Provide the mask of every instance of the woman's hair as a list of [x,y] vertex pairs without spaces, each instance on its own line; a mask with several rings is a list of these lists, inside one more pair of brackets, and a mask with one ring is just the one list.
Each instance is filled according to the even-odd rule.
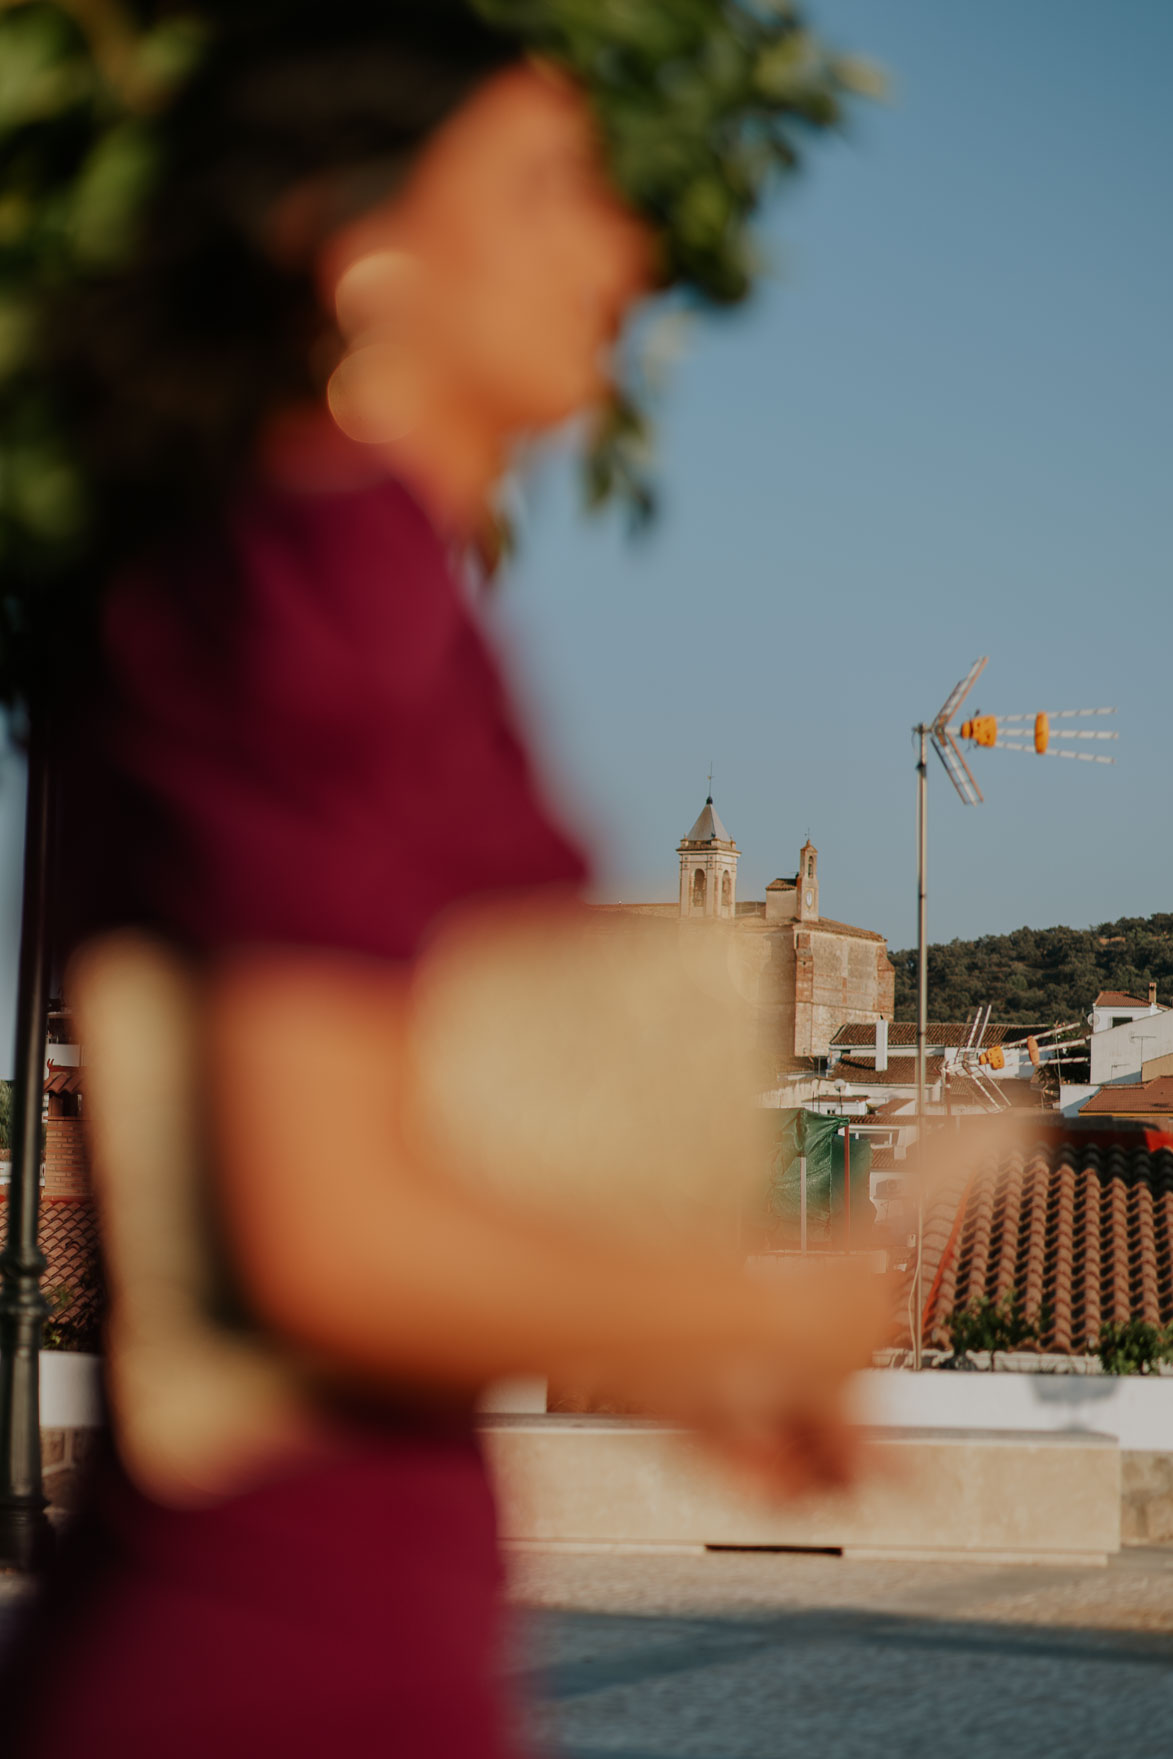
[[311,283],[311,248],[289,263],[278,259],[271,233],[274,211],[293,189],[316,182],[323,191],[322,234],[388,195],[429,136],[485,79],[520,56],[520,46],[480,23],[462,0],[320,0],[315,4],[260,6],[229,0],[214,48],[163,124],[161,187],[148,209],[131,263],[71,298],[59,311],[56,370],[103,526],[140,535],[217,504],[246,461],[261,423],[276,405],[313,391],[310,363],[316,342],[329,346],[330,327]]
[[[790,0],[623,0],[264,0],[7,0],[0,4],[0,48],[7,90],[0,131],[0,703],[35,696],[48,653],[59,670],[63,627],[83,654],[104,580],[134,552],[186,526],[212,524],[248,461],[261,426],[274,410],[320,390],[338,341],[311,282],[312,235],[298,254],[280,250],[274,224],[286,197],[301,191],[302,219],[315,205],[320,236],[387,197],[430,135],[490,76],[532,53],[562,66],[591,98],[619,190],[653,228],[662,284],[718,306],[744,298],[758,274],[750,222],[769,183],[799,165],[801,136],[836,126],[845,98],[876,83],[870,71],[825,49]],[[586,465],[590,501],[622,500],[639,515],[652,506],[639,376],[629,374],[600,423]]]
[[[174,102],[150,122],[154,189],[135,228],[133,251],[107,271],[75,279],[54,296],[42,318],[35,391],[56,432],[68,435],[70,460],[86,498],[77,520],[84,536],[74,561],[33,541],[4,546],[6,628],[0,629],[0,696],[28,695],[36,660],[52,647],[59,667],[65,643],[46,640],[45,617],[60,631],[66,604],[75,650],[88,647],[87,629],[102,578],[162,534],[212,522],[247,464],[260,428],[273,409],[314,392],[313,357],[330,370],[333,332],[311,278],[314,239],[291,261],[273,246],[272,219],[282,199],[303,185],[319,190],[321,235],[388,196],[429,137],[483,81],[523,56],[519,39],[484,23],[463,0],[203,0],[208,45]],[[144,27],[170,8],[148,0],[136,9]]]

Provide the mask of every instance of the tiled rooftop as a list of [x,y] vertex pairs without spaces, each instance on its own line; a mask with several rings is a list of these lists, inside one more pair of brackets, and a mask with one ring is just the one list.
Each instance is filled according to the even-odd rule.
[[79,1094],[82,1089],[82,1076],[80,1068],[73,1066],[56,1066],[50,1060],[49,1071],[44,1081],[43,1090],[46,1094]]
[[[990,1109],[989,1088],[964,1071],[953,1068],[946,1071],[946,1086],[948,1102],[953,1106],[974,1105],[984,1109]],[[1023,1079],[1007,1079],[996,1082],[998,1093],[1008,1107],[1027,1111],[1053,1108],[1051,1098],[1046,1091]]]
[[[841,1079],[857,1085],[887,1085],[910,1086],[916,1083],[916,1058],[903,1056],[890,1063],[886,1070],[876,1070],[873,1062],[842,1056],[833,1066],[828,1076],[829,1081]],[[944,1063],[943,1056],[926,1057],[926,1081],[931,1085],[940,1079]]]
[[[762,901],[737,902],[733,926],[742,931],[769,933],[795,929],[870,940],[882,945],[885,939],[881,934],[824,917],[800,924],[796,919],[766,920],[765,906]],[[612,902],[592,905],[592,910],[599,916],[637,915],[675,920],[680,916],[679,902]]]
[[792,930],[817,933],[821,932],[841,936],[866,939],[881,945],[885,944],[885,938],[882,934],[822,916],[802,923],[795,918],[768,920],[764,915],[752,914],[742,917],[739,904],[737,924],[739,928],[769,933]]
[[867,1121],[878,1123],[889,1123],[897,1121],[914,1122],[914,1113],[905,1097],[899,1096],[886,1101],[875,1110]]
[[[931,1022],[927,1026],[927,1044],[944,1048],[959,1048],[969,1043],[973,1023]],[[1038,1025],[990,1024],[981,1038],[981,1046],[1016,1042],[1046,1030]],[[873,1047],[876,1040],[875,1023],[844,1024],[835,1034],[831,1045],[855,1048]],[[889,1024],[888,1039],[890,1049],[916,1046],[917,1030],[915,1023],[895,1022]]]
[[[104,1294],[99,1255],[99,1232],[95,1206],[91,1198],[42,1198],[39,1208],[38,1243],[47,1263],[41,1286],[50,1306],[48,1322],[51,1337],[55,1332],[62,1348],[92,1352],[100,1347],[99,1333],[104,1306]],[[6,1226],[7,1192],[0,1192],[0,1232]]]
[[1017,1289],[1027,1317],[1041,1325],[1040,1349],[1062,1353],[1083,1353],[1090,1342],[1093,1351],[1101,1322],[1140,1318],[1158,1326],[1173,1323],[1173,1152],[1147,1150],[1140,1135],[1105,1144],[1088,1135],[1042,1144],[1024,1152],[996,1151],[974,1170],[939,1187],[926,1217],[924,1271],[928,1292],[924,1308],[924,1342],[947,1346],[949,1317],[955,1309],[983,1296],[996,1301]]
[[1081,1116],[1126,1117],[1144,1116],[1149,1117],[1168,1116],[1173,1114],[1173,1076],[1160,1076],[1139,1084],[1121,1084],[1104,1086],[1081,1107]]
[[1147,997],[1140,997],[1124,992],[1105,990],[1098,994],[1093,1005],[1097,1007],[1111,1007],[1147,1009],[1150,1004]]

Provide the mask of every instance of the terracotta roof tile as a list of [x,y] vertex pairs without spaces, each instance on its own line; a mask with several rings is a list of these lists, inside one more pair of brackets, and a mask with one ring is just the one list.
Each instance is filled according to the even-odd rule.
[[[1009,1107],[1024,1110],[1052,1110],[1052,1095],[1023,1079],[1008,1079],[997,1083],[997,1091]],[[973,1104],[990,1110],[989,1089],[963,1070],[957,1071],[951,1068],[946,1073],[947,1094],[951,1105]]]
[[1100,992],[1096,997],[1093,1006],[1098,1007],[1148,1008],[1150,1004],[1147,997],[1142,998],[1125,992],[1106,990]]
[[974,1170],[939,1187],[926,1217],[924,1271],[928,1292],[923,1315],[925,1344],[948,1346],[948,1322],[953,1311],[983,1297],[996,1302],[1017,1290],[1025,1315],[1040,1327],[1039,1349],[1061,1353],[1094,1352],[1101,1322],[1136,1317],[1161,1326],[1173,1323],[1173,1153],[1133,1146],[1140,1136],[1106,1144],[1089,1140],[1038,1146],[1031,1151],[994,1153]]
[[[765,904],[760,901],[745,901],[736,904],[733,926],[742,931],[769,933],[798,929],[803,932],[821,932],[844,937],[867,939],[881,945],[887,945],[882,934],[824,917],[803,923],[794,918],[768,920],[765,916]],[[595,903],[591,909],[599,916],[637,915],[675,919],[680,915],[678,902]]]
[[881,944],[886,944],[885,938],[882,934],[821,916],[812,921],[796,925],[803,929],[827,932],[851,937],[868,939]]
[[1106,1086],[1086,1101],[1080,1109],[1081,1115],[1110,1117],[1165,1116],[1173,1114],[1173,1076],[1160,1076],[1140,1084],[1123,1084]]
[[910,1123],[915,1121],[914,1112],[909,1109],[909,1101],[902,1097],[894,1097],[881,1105],[872,1113],[867,1121],[876,1123],[902,1121]]
[[[101,1348],[100,1331],[106,1301],[99,1254],[98,1216],[92,1198],[42,1198],[39,1210],[38,1243],[47,1263],[41,1286],[50,1304],[48,1324],[65,1349],[95,1351]],[[0,1232],[5,1225],[4,1207],[7,1202],[7,1192],[0,1192]]]
[[[841,1079],[859,1085],[890,1085],[909,1086],[915,1084],[916,1077],[915,1058],[903,1056],[885,1070],[877,1071],[873,1063],[861,1059],[842,1057],[834,1065],[828,1080]],[[928,1056],[926,1060],[926,1080],[930,1085],[941,1079],[944,1060],[942,1056]]]
[[[927,1044],[959,1049],[968,1043],[973,1024],[930,1022],[927,1027]],[[1047,1030],[1039,1025],[989,1024],[981,1040],[983,1046],[1013,1042]],[[875,1045],[875,1023],[860,1023],[841,1026],[832,1040],[832,1046],[862,1047]],[[889,1049],[915,1047],[917,1038],[916,1023],[894,1022],[889,1024]]]
[[886,947],[885,937],[877,932],[864,929],[829,918],[821,917],[802,923],[797,918],[769,919],[761,913],[743,913],[743,906],[738,904],[735,925],[739,930],[766,933],[776,933],[794,930],[800,932],[823,933],[844,937],[865,939]]
[[46,1094],[79,1094],[82,1090],[82,1072],[77,1066],[55,1066],[50,1059],[48,1073],[45,1078],[43,1090]]

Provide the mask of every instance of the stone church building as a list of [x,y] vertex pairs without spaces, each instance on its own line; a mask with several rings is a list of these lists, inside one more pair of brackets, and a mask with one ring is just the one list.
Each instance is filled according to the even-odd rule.
[[778,1073],[809,1069],[829,1053],[833,1037],[844,1024],[891,1020],[894,1010],[894,972],[883,935],[824,917],[820,907],[819,854],[809,839],[801,848],[797,873],[769,883],[764,901],[741,901],[737,895],[738,846],[724,826],[710,797],[678,848],[679,890],[676,904],[625,905],[611,908],[678,920],[684,925],[727,924],[732,929],[731,960],[737,986],[757,1011],[763,1027],[763,1046]]

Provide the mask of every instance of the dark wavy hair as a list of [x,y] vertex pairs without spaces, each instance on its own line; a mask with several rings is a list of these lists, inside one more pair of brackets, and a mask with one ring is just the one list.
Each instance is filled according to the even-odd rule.
[[26,593],[22,602],[52,620],[58,639],[34,623],[8,632],[7,659],[26,684],[49,653],[59,674],[66,652],[61,638],[63,607],[73,631],[69,651],[88,652],[101,579],[162,536],[211,523],[248,466],[260,426],[275,407],[319,390],[312,363],[329,373],[335,337],[312,284],[309,262],[285,262],[271,247],[271,218],[283,195],[314,181],[323,189],[322,234],[392,193],[423,144],[481,82],[522,58],[521,42],[481,21],[462,0],[271,0],[221,0],[200,9],[213,25],[210,49],[169,110],[153,124],[157,180],[127,261],[64,290],[50,312],[41,383],[49,387],[59,425],[69,433],[89,495],[84,547],[73,567],[59,571],[51,593]]
[[[211,524],[248,467],[259,429],[273,409],[319,391],[337,357],[338,339],[314,292],[309,265],[275,250],[274,219],[286,195],[309,186],[321,235],[388,196],[430,134],[487,78],[531,54],[552,61],[581,83],[593,106],[619,191],[653,228],[661,285],[708,306],[733,305],[750,292],[761,269],[751,224],[767,188],[800,167],[804,137],[839,126],[847,99],[876,89],[875,69],[832,52],[807,25],[795,0],[313,0],[6,0],[0,11],[7,91],[0,126],[0,704],[29,702],[70,653],[86,655],[105,580],[136,550]],[[630,361],[585,450],[585,485],[590,505],[619,501],[638,522],[654,507],[646,385]]]
[[[312,389],[307,362],[327,326],[305,264],[279,265],[269,244],[268,223],[280,198],[305,180],[327,179],[332,189],[328,223],[337,224],[388,194],[429,136],[478,83],[520,55],[520,47],[480,24],[466,6],[446,0],[397,0],[378,6],[346,0],[322,0],[315,5],[244,9],[250,20],[222,28],[205,70],[194,77],[164,125],[164,182],[150,207],[133,262],[108,283],[85,292],[62,317],[60,366],[91,478],[116,521],[178,511],[170,502],[178,490],[190,506],[205,504],[238,474],[263,417],[276,403]],[[279,29],[256,14],[280,10]]]

